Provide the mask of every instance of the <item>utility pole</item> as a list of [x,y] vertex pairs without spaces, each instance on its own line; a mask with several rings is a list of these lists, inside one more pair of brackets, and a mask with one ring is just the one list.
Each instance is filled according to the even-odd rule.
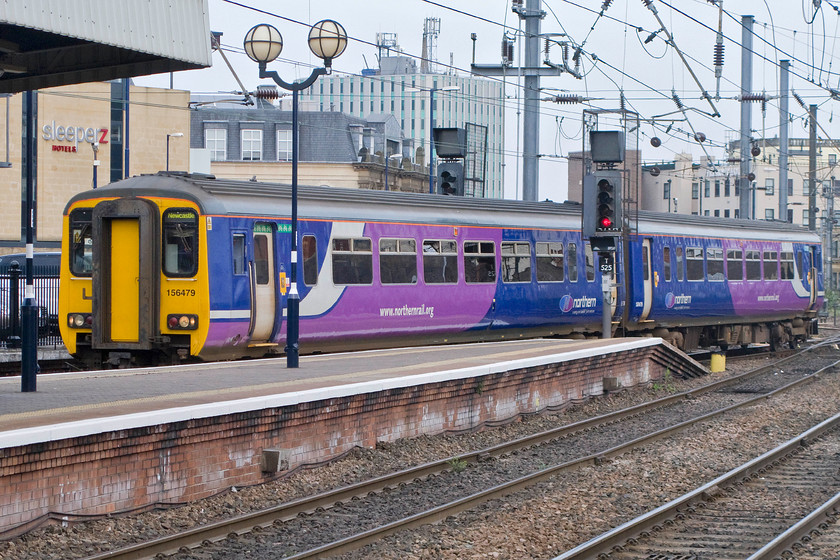
[[539,170],[538,166],[539,130],[539,109],[540,77],[545,76],[560,76],[566,69],[559,67],[541,66],[539,58],[541,34],[541,20],[547,15],[541,8],[541,0],[525,0],[525,7],[522,0],[514,0],[512,9],[525,23],[525,67],[518,68],[508,65],[477,65],[473,62],[471,69],[474,74],[489,77],[507,76],[521,71],[524,81],[523,166],[523,201],[538,201]]
[[779,219],[788,221],[788,162],[789,140],[789,60],[780,60],[780,112],[779,157]]
[[817,143],[816,132],[817,126],[816,121],[817,105],[813,104],[809,106],[809,220],[808,224],[809,230],[816,231],[816,216],[817,212],[816,193],[816,165]]
[[750,219],[750,193],[751,185],[748,177],[750,160],[751,120],[751,107],[747,98],[752,92],[752,30],[754,17],[746,14],[742,19],[742,50],[741,73],[741,109],[740,132],[740,169],[739,178],[740,186],[739,211],[741,219]]

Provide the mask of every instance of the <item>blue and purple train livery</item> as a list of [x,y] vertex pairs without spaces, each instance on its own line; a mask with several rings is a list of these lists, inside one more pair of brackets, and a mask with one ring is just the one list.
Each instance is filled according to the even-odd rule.
[[[300,296],[300,340],[302,352],[548,336],[597,336],[602,331],[602,267],[609,276],[611,328],[616,335],[661,336],[683,349],[767,342],[776,346],[805,340],[822,299],[821,246],[815,233],[788,224],[641,212],[621,239],[611,272],[581,233],[579,204],[533,203],[321,187],[299,188],[298,285]],[[228,359],[284,352],[286,332],[285,312],[290,282],[290,187],[283,185],[223,180],[210,177],[160,173],[132,178],[75,196],[67,205],[64,218],[60,312],[61,331],[69,352],[91,363],[168,363],[186,359]]]

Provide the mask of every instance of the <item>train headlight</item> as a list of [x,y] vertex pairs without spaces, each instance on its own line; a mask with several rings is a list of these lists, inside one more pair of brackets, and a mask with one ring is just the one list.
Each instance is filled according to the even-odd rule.
[[68,314],[67,323],[70,328],[91,328],[93,319],[91,314],[85,313],[72,313]]
[[197,329],[198,323],[198,319],[197,315],[189,314],[171,314],[167,316],[167,326],[173,330],[193,330]]

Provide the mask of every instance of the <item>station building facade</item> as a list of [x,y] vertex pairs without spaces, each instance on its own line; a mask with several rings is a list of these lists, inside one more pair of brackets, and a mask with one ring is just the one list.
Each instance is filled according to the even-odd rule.
[[[167,135],[180,132],[187,136],[190,123],[188,104],[190,95],[187,91],[130,86],[128,90],[128,103],[125,102],[125,81],[80,84],[40,90],[35,95],[37,117],[36,132],[37,139],[35,212],[36,250],[60,247],[63,209],[72,196],[93,186],[95,156],[99,163],[96,174],[98,186],[131,175],[154,173],[165,168]],[[23,251],[25,236],[23,211],[25,195],[21,156],[23,93],[0,98],[0,185],[3,203],[0,207],[0,253]],[[187,138],[171,137],[169,144],[170,168],[188,170],[190,154]],[[128,106],[128,142],[125,142],[124,110]],[[92,145],[98,143],[95,154]]]

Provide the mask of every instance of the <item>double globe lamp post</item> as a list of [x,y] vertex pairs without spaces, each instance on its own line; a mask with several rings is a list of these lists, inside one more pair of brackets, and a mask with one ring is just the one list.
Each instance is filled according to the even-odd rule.
[[297,82],[289,83],[280,78],[276,71],[267,71],[266,66],[280,55],[283,45],[282,36],[276,28],[268,24],[258,24],[248,31],[244,40],[244,50],[249,57],[259,64],[259,78],[271,78],[279,87],[292,92],[293,111],[292,124],[292,174],[290,287],[287,302],[287,340],[286,351],[288,368],[297,368],[299,364],[299,311],[300,299],[297,287],[298,244],[297,239],[297,197],[298,175],[298,102],[299,92],[310,87],[318,77],[330,73],[332,60],[343,53],[347,45],[347,35],[343,26],[332,20],[327,19],[314,24],[310,31],[308,40],[310,51],[324,61],[324,68],[315,68],[307,79]]

